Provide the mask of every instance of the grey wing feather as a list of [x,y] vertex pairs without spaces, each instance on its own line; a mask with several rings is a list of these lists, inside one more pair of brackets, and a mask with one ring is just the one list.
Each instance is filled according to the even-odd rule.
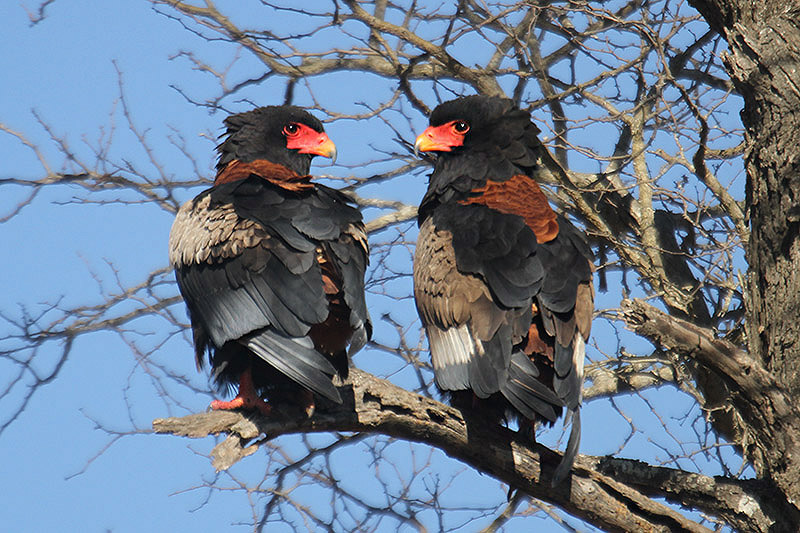
[[536,413],[552,422],[556,420],[557,416],[554,406],[561,405],[560,399],[538,379],[539,372],[527,356],[516,350],[512,355],[508,381],[501,390],[506,398],[525,416],[532,420],[537,418]]
[[427,329],[436,383],[443,390],[461,390],[468,389],[470,385],[470,362],[476,351],[475,343],[466,325],[444,329],[432,324]]
[[486,341],[480,341],[482,350],[473,356],[469,368],[469,381],[472,389],[477,397],[485,398],[496,392],[500,391],[502,386],[508,381],[508,372],[512,347],[511,343],[510,326],[503,324],[492,338]]
[[246,337],[238,341],[266,362],[293,380],[311,390],[337,403],[341,403],[341,397],[338,391],[333,385],[331,379],[336,373],[335,369],[327,359],[313,348],[313,343],[307,338],[296,339],[285,337],[271,330],[266,330]]

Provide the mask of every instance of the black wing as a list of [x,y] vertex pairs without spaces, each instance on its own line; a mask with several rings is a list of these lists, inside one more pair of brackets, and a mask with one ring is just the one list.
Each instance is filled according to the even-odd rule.
[[[355,294],[361,288],[360,305],[350,314],[358,314],[363,330],[368,321],[363,300],[363,274],[366,263],[366,251],[351,235],[361,222],[358,211],[327,193],[287,191],[260,178],[252,177],[245,180],[219,185],[200,195],[181,209],[170,236],[170,254],[181,292],[187,304],[197,339],[207,338],[209,348],[221,348],[225,343],[234,341],[244,345],[275,368],[314,391],[336,401],[341,400],[330,378],[336,371],[328,359],[317,351],[308,335],[311,327],[324,321],[328,315],[329,303],[324,290],[318,255],[333,247],[349,251],[345,261],[334,260],[353,286],[345,289],[355,301],[360,299]],[[200,363],[206,346],[197,345],[197,356]]]

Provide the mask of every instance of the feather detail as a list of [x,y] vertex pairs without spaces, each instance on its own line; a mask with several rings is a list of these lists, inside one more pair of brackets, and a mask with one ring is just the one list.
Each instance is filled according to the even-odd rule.
[[[593,315],[592,254],[582,234],[564,217],[555,212],[535,179],[542,148],[529,113],[517,108],[512,100],[472,95],[441,104],[432,113],[429,126],[417,140],[419,150],[439,153],[418,213],[420,228],[414,264],[414,294],[421,321],[428,335],[437,385],[463,406],[477,408],[486,404],[494,415],[502,418],[504,410],[519,418],[520,428],[530,430],[535,419],[553,423],[567,407],[572,426],[566,452],[554,478],[554,484],[566,479],[577,452],[581,433],[579,410],[582,399],[585,350]],[[456,391],[465,389],[473,393],[472,401]]]
[[[227,120],[229,138],[222,144],[217,184],[181,206],[170,232],[169,256],[192,323],[198,367],[207,351],[213,376],[219,387],[236,386],[242,374],[251,371],[255,388],[261,395],[301,398],[305,389],[336,402],[342,401],[332,382],[333,375],[347,376],[350,355],[365,345],[372,331],[364,299],[364,275],[368,260],[368,245],[361,216],[347,195],[313,182],[298,170],[306,169],[310,156],[288,152],[283,137],[272,141],[260,135],[262,117],[276,113],[288,120],[310,120],[312,128],[321,131],[321,125],[307,118],[311,116],[296,108],[263,108],[254,114],[237,115]],[[258,155],[269,152],[287,163],[277,164]],[[306,412],[313,412],[313,399],[311,405],[304,405]]]
[[517,215],[523,218],[526,224],[534,233],[539,243],[549,242],[555,238],[559,230],[556,214],[552,209],[538,184],[530,177],[518,174],[503,182],[488,180],[485,185],[470,190],[470,197],[460,202],[464,205],[475,204],[485,205],[502,213]]

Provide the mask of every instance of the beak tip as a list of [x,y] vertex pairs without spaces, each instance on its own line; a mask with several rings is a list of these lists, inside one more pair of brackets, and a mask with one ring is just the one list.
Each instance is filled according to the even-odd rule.
[[337,150],[336,146],[333,142],[327,135],[323,133],[319,141],[319,146],[317,149],[317,154],[330,159],[332,164],[334,164],[336,160],[337,156]]

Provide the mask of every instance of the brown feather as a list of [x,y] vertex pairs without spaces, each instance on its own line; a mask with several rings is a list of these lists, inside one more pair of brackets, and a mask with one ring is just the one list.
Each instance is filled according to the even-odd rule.
[[574,312],[575,319],[577,327],[584,339],[588,341],[590,334],[594,309],[594,285],[590,282],[581,283],[578,287]]
[[526,225],[533,230],[539,243],[549,242],[557,236],[559,230],[556,215],[538,184],[529,177],[522,175],[516,175],[504,182],[489,181],[483,186],[470,191],[474,196],[460,203],[465,204],[481,204],[506,214],[520,215],[525,221]]
[[199,200],[186,202],[179,210],[170,233],[169,252],[170,263],[177,267],[187,265],[205,263],[217,263],[221,260],[238,256],[244,249],[259,246],[269,249],[271,237],[257,222],[239,217],[231,204],[210,206],[210,195],[206,195]]
[[314,188],[308,176],[302,176],[282,165],[273,163],[263,159],[259,159],[249,162],[245,162],[238,160],[232,160],[218,172],[215,181],[215,185],[242,180],[254,175],[266,180],[287,190],[294,192]]
[[309,336],[312,340],[316,349],[321,353],[329,355],[340,353],[346,349],[353,332],[353,328],[350,324],[350,311],[344,300],[343,285],[343,280],[322,248],[317,248],[317,262],[321,269],[323,288],[329,303],[329,315],[323,322],[312,325],[309,331]]
[[[452,246],[452,234],[448,231],[437,230],[429,218],[422,226],[418,237],[414,263],[414,291],[416,302],[424,324],[435,324],[444,328],[463,325],[472,319],[473,333],[482,340],[488,340],[493,336],[503,319],[502,311],[494,304],[489,290],[483,281],[475,276],[459,272],[456,267],[455,253]],[[480,313],[475,312],[476,307],[480,309]]]
[[544,330],[537,306],[534,302],[532,305],[532,322],[528,331],[528,336],[523,351],[530,356],[532,360],[535,360],[534,354],[542,355],[548,361],[548,365],[552,367],[554,354],[554,346],[553,337],[550,337]]
[[344,233],[341,238],[343,242],[346,242],[348,237],[359,246],[367,257],[369,256],[369,249],[368,238],[365,227],[362,223],[357,224],[350,224],[344,231]]
[[315,349],[321,353],[328,355],[333,355],[345,351],[352,335],[353,330],[349,320],[350,311],[343,301],[343,297],[334,297],[328,294],[329,304],[329,315],[323,322],[311,326],[308,334],[314,343]]

